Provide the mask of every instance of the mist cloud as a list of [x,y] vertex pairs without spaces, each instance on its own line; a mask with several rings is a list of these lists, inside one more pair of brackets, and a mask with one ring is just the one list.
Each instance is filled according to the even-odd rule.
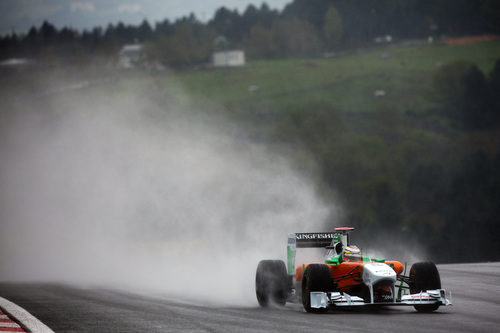
[[323,230],[329,217],[336,213],[336,207],[327,206],[317,195],[306,174],[297,172],[289,159],[266,145],[249,141],[241,128],[220,119],[213,120],[202,110],[184,110],[170,97],[167,102],[137,93],[112,95],[99,93],[88,87],[74,93],[53,95],[46,109],[34,106],[38,103],[22,103],[7,119],[1,144],[0,195],[0,248],[3,280],[58,281],[77,284],[122,287],[135,290],[152,290],[189,297],[243,304],[254,304],[254,274],[258,260],[269,258],[284,258],[287,234],[293,232]]

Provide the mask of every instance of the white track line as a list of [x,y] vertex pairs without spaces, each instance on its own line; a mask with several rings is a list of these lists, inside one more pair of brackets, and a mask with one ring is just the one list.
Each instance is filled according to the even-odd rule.
[[30,331],[34,333],[55,333],[51,329],[44,324],[28,312],[19,306],[1,297],[0,298],[0,307],[2,308],[20,322]]
[[4,327],[5,328],[9,327],[10,328],[16,328],[20,327],[17,323],[13,322],[6,322],[4,323],[0,323],[0,328]]

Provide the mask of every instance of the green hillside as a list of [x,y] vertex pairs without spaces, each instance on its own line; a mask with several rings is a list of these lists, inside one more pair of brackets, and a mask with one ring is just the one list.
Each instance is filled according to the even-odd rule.
[[[319,189],[335,203],[340,202],[346,211],[346,223],[360,227],[367,238],[374,229],[388,230],[394,234],[420,241],[432,251],[447,246],[454,251],[432,256],[440,261],[473,260],[480,254],[465,250],[460,243],[461,235],[467,232],[467,225],[477,225],[476,236],[483,238],[489,249],[500,250],[497,203],[500,199],[500,178],[497,171],[500,167],[499,136],[498,126],[471,129],[448,115],[438,87],[433,86],[433,75],[444,66],[463,60],[476,64],[487,78],[500,54],[500,41],[457,46],[434,45],[406,46],[398,45],[343,53],[329,58],[271,60],[251,62],[244,68],[201,69],[178,72],[174,77],[189,95],[187,103],[208,110],[223,110],[224,116],[241,123],[254,139],[301,148],[294,153],[298,165],[306,169],[316,160],[318,167],[315,176]],[[375,97],[375,91],[384,90],[385,96]]]
[[[345,111],[373,111],[380,107],[390,106],[403,111],[409,110],[421,112],[434,106],[431,96],[431,77],[437,67],[458,60],[468,60],[477,64],[482,70],[487,72],[491,70],[496,59],[500,57],[500,41],[460,46],[429,45],[417,46],[394,46],[349,52],[328,58],[273,60],[250,62],[246,68],[186,71],[176,77],[196,101],[207,99],[225,105],[234,105],[245,108],[285,108],[298,103],[321,102],[329,103],[334,108]],[[385,98],[376,98],[373,93],[377,90],[384,90],[386,94]],[[260,89],[255,93],[249,93],[249,86],[256,86]]]

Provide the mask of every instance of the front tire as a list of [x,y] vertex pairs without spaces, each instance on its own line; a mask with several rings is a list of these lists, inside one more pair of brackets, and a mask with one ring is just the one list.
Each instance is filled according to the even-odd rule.
[[[411,294],[416,294],[427,290],[440,289],[441,287],[440,275],[435,264],[431,262],[422,262],[413,264],[410,270],[410,283],[409,285]],[[429,305],[414,305],[415,309],[419,312],[433,312],[439,308],[440,304],[431,304]]]
[[259,262],[257,269],[255,282],[256,290],[256,295],[259,305],[263,307],[266,307],[272,304],[284,306],[288,297],[290,291],[289,278],[287,274],[285,263],[280,260],[263,260]]
[[334,285],[330,270],[328,266],[323,264],[309,264],[305,271],[302,282],[302,301],[304,308],[307,312],[314,313],[326,313],[328,310],[328,308],[312,308],[311,305],[310,292],[330,292],[334,290]]

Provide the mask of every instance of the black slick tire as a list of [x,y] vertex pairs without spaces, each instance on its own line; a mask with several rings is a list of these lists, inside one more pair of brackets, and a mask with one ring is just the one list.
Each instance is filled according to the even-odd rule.
[[310,292],[329,292],[334,291],[334,285],[330,270],[328,266],[323,264],[310,264],[306,269],[303,276],[302,283],[302,301],[304,308],[307,312],[314,313],[326,313],[328,310],[328,308],[312,308],[310,300]]
[[263,260],[259,262],[256,273],[255,288],[256,286],[256,294],[259,305],[263,307],[267,307],[272,304],[280,305],[281,306],[285,305],[287,299],[290,291],[290,287],[289,278],[287,274],[285,263],[280,260]]
[[[427,290],[440,289],[441,287],[440,275],[435,264],[431,262],[420,262],[412,265],[410,272],[410,283],[409,285],[411,294],[416,294]],[[437,310],[441,304],[432,304],[430,305],[414,305],[415,309],[419,312],[431,312]]]

